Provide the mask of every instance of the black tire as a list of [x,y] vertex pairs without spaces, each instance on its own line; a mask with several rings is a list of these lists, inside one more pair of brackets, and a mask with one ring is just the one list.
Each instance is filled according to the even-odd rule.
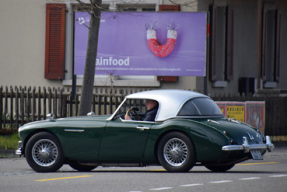
[[52,134],[48,132],[41,132],[32,136],[28,141],[25,149],[25,153],[26,159],[31,168],[38,172],[54,172],[61,168],[64,162],[64,157],[61,145],[57,137]]
[[69,161],[69,162],[68,164],[74,169],[81,172],[87,172],[91,171],[97,167],[98,166],[93,166],[83,165],[81,164],[77,161]]
[[205,165],[206,168],[214,172],[225,172],[229,170],[234,167],[235,164],[220,164],[216,165],[217,164],[213,165]]
[[177,132],[171,132],[166,135],[160,140],[157,151],[158,159],[160,163],[167,171],[172,172],[186,172],[188,171],[194,166],[196,158],[195,157],[195,152],[193,144],[189,138],[185,135],[183,133]]

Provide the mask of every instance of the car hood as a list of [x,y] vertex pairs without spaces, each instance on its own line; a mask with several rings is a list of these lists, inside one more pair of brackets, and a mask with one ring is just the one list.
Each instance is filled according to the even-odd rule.
[[24,125],[19,128],[19,130],[21,130],[31,128],[37,128],[41,127],[42,128],[54,126],[57,124],[58,125],[65,125],[65,123],[73,122],[73,121],[77,122],[84,121],[105,121],[111,116],[109,115],[102,115],[100,116],[85,116],[73,117],[54,119],[50,119],[38,121],[31,122]]
[[263,135],[259,133],[256,129],[244,123],[231,119],[217,119],[215,120],[207,119],[204,123],[221,132],[230,138],[238,144],[242,144],[243,142],[243,137],[246,137],[250,143],[262,143],[264,139]]

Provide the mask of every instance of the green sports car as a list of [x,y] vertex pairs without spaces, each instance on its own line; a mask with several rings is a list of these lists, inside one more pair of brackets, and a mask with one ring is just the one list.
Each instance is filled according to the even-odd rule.
[[[250,159],[263,159],[263,155],[266,151],[270,151],[275,147],[268,136],[264,137],[257,129],[236,120],[225,118],[221,111],[212,99],[205,95],[190,91],[178,90],[151,90],[128,95],[112,115],[96,116],[92,113],[82,117],[77,117],[56,119],[50,114],[47,120],[39,121],[26,124],[19,128],[19,133],[21,140],[15,154],[24,155],[31,168],[38,172],[51,172],[56,171],[64,164],[68,164],[73,168],[79,171],[90,171],[99,166],[138,166],[161,165],[169,172],[187,172],[195,165],[202,165],[212,171],[221,172],[229,170],[237,163]],[[156,102],[156,110],[152,119],[145,120],[145,116],[150,112],[146,104],[147,100]]]

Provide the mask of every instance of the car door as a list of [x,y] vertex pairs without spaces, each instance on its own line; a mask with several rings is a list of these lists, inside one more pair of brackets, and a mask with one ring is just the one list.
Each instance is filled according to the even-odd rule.
[[57,134],[61,135],[61,140],[63,148],[65,155],[68,159],[74,160],[85,161],[94,161],[98,160],[99,151],[101,142],[104,132],[107,121],[97,121],[92,118],[85,118],[85,120],[79,121],[71,121],[65,124],[61,122],[62,127],[57,129]]
[[150,127],[155,123],[153,122],[135,121],[128,121],[120,119],[116,120],[113,120],[108,123],[105,130],[102,142],[100,149],[99,160],[106,162],[132,162],[139,161],[143,159],[144,152],[149,132]]

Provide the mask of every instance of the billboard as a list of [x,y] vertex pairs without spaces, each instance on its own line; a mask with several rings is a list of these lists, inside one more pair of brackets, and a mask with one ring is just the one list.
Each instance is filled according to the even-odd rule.
[[263,101],[254,101],[236,102],[220,101],[216,101],[216,103],[221,110],[224,115],[228,118],[233,118],[239,121],[244,122],[260,130],[260,132],[264,134],[265,132],[265,102]]
[[249,101],[247,102],[246,103],[245,118],[245,122],[260,130],[264,135],[265,131],[265,102],[263,101]]
[[[96,69],[95,74],[104,75],[142,75],[165,76],[205,76],[206,54],[207,13],[201,12],[191,13],[185,12],[127,12],[123,13],[107,12],[102,12],[99,35],[97,59],[96,60]],[[74,70],[76,75],[82,75],[84,71],[90,16],[87,12],[75,12],[74,59]]]
[[229,118],[233,119],[233,118],[239,121],[244,122],[245,122],[245,107],[244,103],[228,103],[226,107],[226,117]]

